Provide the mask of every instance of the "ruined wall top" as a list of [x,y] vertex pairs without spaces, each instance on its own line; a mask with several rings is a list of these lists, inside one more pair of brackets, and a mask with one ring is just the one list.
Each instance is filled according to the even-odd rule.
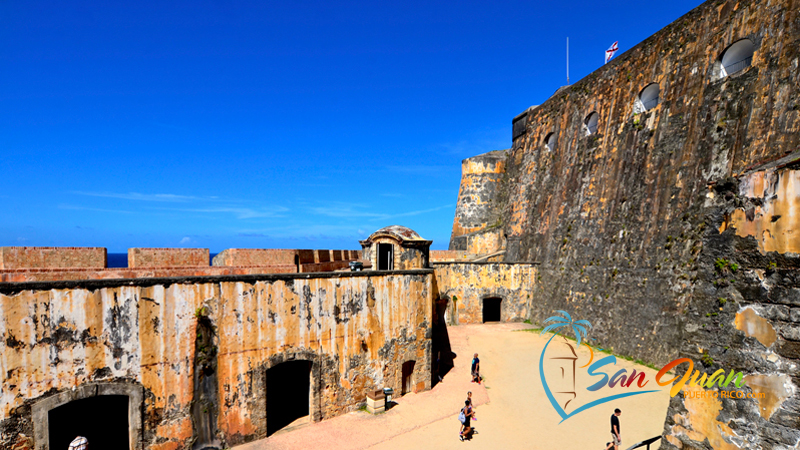
[[[127,279],[146,278],[268,274],[326,272],[347,269],[349,262],[361,259],[361,252],[356,250],[251,249],[228,249],[215,256],[212,266],[209,260],[209,249],[161,248],[130,248],[128,254],[128,268],[107,268],[107,252],[105,248],[59,247],[0,247],[0,282],[28,282],[70,280]],[[371,267],[367,261],[363,266]]]
[[0,247],[0,270],[5,270],[27,268],[104,268],[107,264],[107,253],[105,248],[89,247]]
[[206,266],[209,265],[210,257],[209,249],[197,248],[131,248],[128,252],[128,268],[178,267]]

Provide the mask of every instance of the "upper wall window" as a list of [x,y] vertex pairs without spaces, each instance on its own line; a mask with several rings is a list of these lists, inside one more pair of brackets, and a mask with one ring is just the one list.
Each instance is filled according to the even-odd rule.
[[586,135],[595,134],[597,131],[599,115],[597,112],[591,112],[584,120],[584,130]]
[[555,147],[556,143],[556,137],[555,133],[551,132],[545,137],[544,142],[545,145],[548,151],[553,151]]
[[745,69],[751,65],[755,47],[753,43],[750,39],[742,39],[729,46],[722,54],[718,62],[719,66],[719,78],[723,78],[727,76],[732,75]]
[[658,83],[651,83],[641,91],[637,99],[634,112],[639,113],[647,111],[657,106],[660,102],[660,89]]

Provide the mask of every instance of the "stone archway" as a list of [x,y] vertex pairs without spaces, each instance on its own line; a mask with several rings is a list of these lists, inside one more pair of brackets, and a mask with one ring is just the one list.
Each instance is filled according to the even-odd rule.
[[141,448],[142,428],[143,389],[141,385],[124,383],[92,383],[48,397],[34,404],[32,410],[36,450],[67,448],[72,439],[80,435],[88,438],[91,448],[107,448],[135,450]]

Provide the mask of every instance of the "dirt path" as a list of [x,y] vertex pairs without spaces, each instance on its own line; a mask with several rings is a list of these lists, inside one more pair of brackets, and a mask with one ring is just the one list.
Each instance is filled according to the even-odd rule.
[[[539,356],[549,336],[517,330],[528,328],[523,324],[493,324],[450,327],[449,333],[453,350],[457,355],[454,368],[433,390],[418,394],[409,394],[397,400],[399,404],[386,413],[375,416],[362,412],[355,412],[238,447],[235,450],[294,449],[321,447],[332,449],[484,449],[602,449],[610,439],[609,418],[615,407],[624,411],[620,417],[623,449],[638,441],[661,434],[669,399],[667,391],[638,395],[603,404],[584,411],[562,422],[550,403],[541,384],[538,369]],[[577,397],[567,411],[598,398],[636,391],[632,389],[604,388],[594,393],[584,390],[599,379],[579,369],[576,373]],[[473,423],[478,432],[470,442],[459,442],[457,415],[469,390],[473,392],[478,420]],[[655,370],[618,360],[615,366],[607,366],[603,369],[610,376],[620,369],[644,371],[649,381],[645,389],[659,389],[654,380]],[[469,382],[469,365],[474,352],[480,353],[484,384],[480,386]],[[550,390],[559,391],[560,368],[545,362],[546,380],[554,380]],[[583,346],[578,352],[577,368],[589,361],[589,352]],[[548,348],[548,357],[557,349],[555,340]]]

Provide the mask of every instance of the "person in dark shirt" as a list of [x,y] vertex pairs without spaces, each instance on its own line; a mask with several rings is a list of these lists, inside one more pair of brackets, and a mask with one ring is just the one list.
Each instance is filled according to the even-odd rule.
[[470,425],[471,423],[471,419],[474,413],[471,406],[471,402],[469,399],[465,401],[465,407],[462,409],[465,419],[462,423],[462,426],[459,437],[462,442],[466,439],[471,439],[472,429]]
[[476,352],[472,361],[471,368],[471,373],[473,378],[472,381],[475,382],[480,383],[481,379],[479,371],[480,371],[480,361]]
[[619,450],[619,446],[621,445],[620,428],[619,416],[621,415],[621,409],[615,409],[614,413],[611,417],[611,427],[612,441],[614,445],[614,450]]

